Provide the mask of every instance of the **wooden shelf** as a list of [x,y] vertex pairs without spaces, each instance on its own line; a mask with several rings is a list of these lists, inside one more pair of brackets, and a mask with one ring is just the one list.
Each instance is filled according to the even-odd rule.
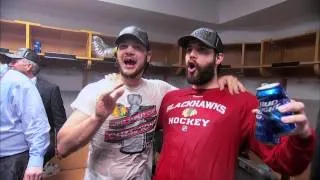
[[320,61],[315,62],[313,61],[311,62],[300,62],[301,65],[315,65],[320,64]]
[[265,55],[262,64],[268,64],[282,62],[288,62],[297,61],[302,62],[306,61],[307,62],[314,61],[315,57],[316,47],[316,32],[312,33],[310,33],[293,37],[283,38],[284,39],[268,40],[263,42],[264,44],[264,48],[263,50]]
[[[284,71],[289,71],[293,69],[298,70],[300,69],[299,73],[310,74],[310,70],[312,75],[320,75],[319,70],[319,32],[312,32],[296,36],[279,39],[264,40],[262,43],[262,47],[260,63],[263,65],[267,65],[271,66],[276,64],[280,64],[280,67],[271,67],[274,69],[284,69]],[[261,70],[262,75],[272,74],[272,70],[266,68]],[[298,65],[290,66],[295,63]],[[306,70],[306,73],[301,72]],[[289,74],[295,74],[293,73],[286,73]]]
[[37,26],[31,25],[30,30],[30,42],[32,50],[33,48],[33,44],[36,40],[41,42],[41,51],[42,53],[47,52],[51,52],[65,54],[70,54],[82,57],[88,57],[87,52],[87,44],[88,34],[84,32],[78,31],[74,31],[56,28],[53,28],[45,26]]
[[243,44],[228,44],[224,46],[224,59],[222,63],[222,65],[231,65],[231,67],[243,66]]
[[176,45],[167,43],[163,43],[151,42],[150,44],[152,52],[151,62],[158,64],[169,65],[170,67],[170,65],[179,63],[179,47]]
[[[320,31],[295,36],[278,39],[269,39],[259,42],[226,44],[224,50],[223,71],[245,74],[250,74],[268,76],[273,73],[281,70],[288,71],[308,71],[320,76]],[[87,30],[75,30],[43,25],[22,21],[14,21],[0,20],[0,47],[9,49],[10,52],[14,52],[19,48],[25,47],[29,48],[33,48],[33,43],[37,40],[41,42],[42,51],[39,55],[43,57],[44,54],[50,52],[54,53],[74,55],[78,61],[70,62],[66,62],[56,59],[50,59],[49,64],[51,64],[55,61],[59,61],[59,64],[66,63],[73,65],[78,63],[87,70],[101,72],[106,72],[107,70],[114,71],[118,70],[112,58],[107,58],[97,57],[92,50],[92,37],[96,35],[102,38],[105,43],[113,48],[116,37],[107,36],[101,33]],[[150,69],[163,74],[169,71],[175,74],[181,74],[184,72],[185,56],[185,50],[179,47],[175,44],[154,42],[150,42],[152,53]]]
[[25,24],[17,23],[9,21],[0,21],[0,46],[1,48],[5,48],[10,50],[10,52],[16,51],[18,48],[25,47],[26,45],[26,26]]
[[259,43],[245,43],[244,46],[244,61],[243,65],[247,68],[256,68],[260,66],[260,58],[261,44]]

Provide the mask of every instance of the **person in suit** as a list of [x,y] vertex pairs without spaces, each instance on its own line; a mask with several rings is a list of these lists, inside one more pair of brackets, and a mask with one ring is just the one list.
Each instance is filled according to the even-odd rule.
[[[51,128],[50,131],[50,144],[44,159],[44,163],[48,162],[51,159],[55,156],[56,142],[55,143],[57,133],[63,125],[66,120],[66,114],[61,95],[60,91],[59,86],[48,81],[42,78],[37,76],[40,70],[39,63],[39,58],[35,53],[35,58],[31,58],[11,57],[11,61],[9,62],[9,66],[14,69],[24,74],[30,78],[35,84],[39,92],[42,99],[49,122]],[[32,49],[24,48],[19,49],[31,53],[33,53]]]
[[319,180],[320,178],[320,171],[319,173],[320,167],[320,139],[320,110],[319,108],[318,114],[318,118],[316,128],[316,134],[317,140],[316,144],[315,151],[313,158],[311,171],[311,175],[310,180]]
[[48,81],[40,77],[33,77],[36,78],[36,86],[40,94],[46,111],[51,128],[50,133],[50,140],[51,142],[47,152],[45,156],[45,162],[49,161],[51,159],[55,156],[56,137],[57,133],[63,125],[66,120],[66,114],[59,86]]
[[[1,89],[0,94],[0,162],[0,179],[7,180],[40,180],[42,176],[44,156],[49,145],[49,132],[50,128],[42,101],[39,93],[37,89],[30,79],[20,72],[10,69],[1,55],[0,60],[0,85]],[[33,56],[32,54],[22,51],[18,51],[14,56],[27,57]]]

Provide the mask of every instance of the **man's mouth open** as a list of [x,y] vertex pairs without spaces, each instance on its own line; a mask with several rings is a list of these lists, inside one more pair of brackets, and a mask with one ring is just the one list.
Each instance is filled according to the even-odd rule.
[[129,58],[125,58],[124,61],[125,67],[128,68],[134,68],[137,62],[136,60]]
[[187,69],[189,73],[194,73],[195,72],[197,68],[196,69],[196,64],[192,62],[188,62],[187,67]]

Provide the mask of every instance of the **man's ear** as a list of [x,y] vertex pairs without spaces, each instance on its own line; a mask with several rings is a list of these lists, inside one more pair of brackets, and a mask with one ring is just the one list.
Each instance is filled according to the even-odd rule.
[[222,53],[217,53],[216,58],[216,63],[217,65],[221,64],[224,58],[224,54]]
[[147,62],[150,63],[152,54],[152,51],[150,50],[148,51],[147,52],[147,56],[146,54],[147,60]]
[[29,63],[28,64],[27,62],[26,67],[27,72],[32,71],[32,70],[33,66],[32,68],[33,65]]

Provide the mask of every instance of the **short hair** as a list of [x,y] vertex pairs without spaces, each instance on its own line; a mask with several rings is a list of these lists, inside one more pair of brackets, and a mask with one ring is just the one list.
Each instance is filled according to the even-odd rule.
[[40,72],[40,68],[38,64],[30,60],[24,58],[23,60],[22,58],[23,61],[32,65],[32,69],[31,70],[33,75],[35,76]]

